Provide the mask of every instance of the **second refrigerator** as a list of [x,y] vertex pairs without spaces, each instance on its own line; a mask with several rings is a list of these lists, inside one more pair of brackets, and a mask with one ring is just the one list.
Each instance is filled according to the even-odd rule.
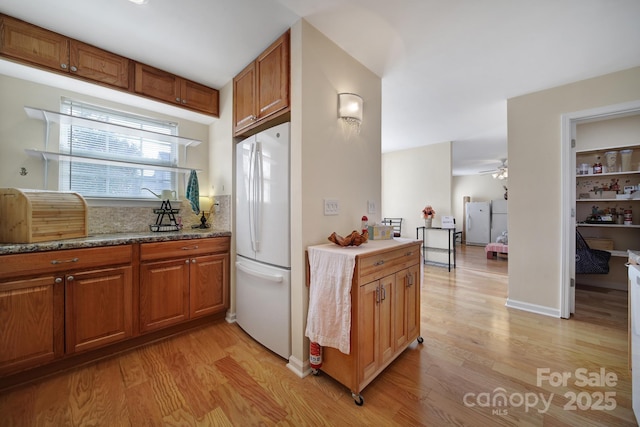
[[481,245],[483,246],[489,243],[491,238],[491,202],[468,202],[466,205],[466,215],[465,222],[466,226],[465,233],[465,243],[468,245]]

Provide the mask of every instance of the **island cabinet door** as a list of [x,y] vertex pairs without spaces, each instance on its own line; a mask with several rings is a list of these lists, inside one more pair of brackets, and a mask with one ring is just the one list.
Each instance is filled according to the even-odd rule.
[[186,321],[189,317],[189,273],[190,261],[187,257],[175,260],[142,263],[140,267],[140,332],[146,332],[156,330]]
[[420,310],[420,282],[419,277],[420,269],[417,264],[411,267],[400,271],[396,274],[395,302],[394,303],[395,308],[394,335],[396,351],[402,351],[408,343],[417,338],[419,334]]
[[62,280],[57,280],[52,274],[51,276],[27,279],[0,283],[0,376],[6,374],[41,365],[63,355],[64,349],[64,289]]
[[393,305],[395,276],[391,275],[378,280],[361,286],[359,293],[359,341],[358,345],[360,368],[360,385],[366,384],[377,375],[378,370],[385,364],[392,359],[394,352]]
[[132,304],[132,270],[130,266],[116,268],[110,268],[74,274],[66,274],[65,279],[65,313],[66,353],[74,353],[100,347],[114,342],[123,340],[132,336],[133,315]]

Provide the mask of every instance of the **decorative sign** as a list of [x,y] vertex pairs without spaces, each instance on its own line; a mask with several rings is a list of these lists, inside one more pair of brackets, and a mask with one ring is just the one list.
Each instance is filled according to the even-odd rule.
[[455,229],[455,218],[452,216],[443,216],[442,221],[442,228],[445,229]]

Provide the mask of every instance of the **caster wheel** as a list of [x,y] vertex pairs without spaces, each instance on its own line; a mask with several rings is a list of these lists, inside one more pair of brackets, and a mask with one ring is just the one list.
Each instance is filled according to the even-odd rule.
[[361,394],[356,395],[355,393],[352,393],[352,398],[354,399],[354,403],[358,406],[362,406],[364,403],[364,399]]
[[313,369],[312,367],[312,375],[317,376],[321,375],[320,374],[320,370],[318,369]]
[[419,336],[417,339],[417,342],[420,344],[422,344],[424,341],[423,337]]

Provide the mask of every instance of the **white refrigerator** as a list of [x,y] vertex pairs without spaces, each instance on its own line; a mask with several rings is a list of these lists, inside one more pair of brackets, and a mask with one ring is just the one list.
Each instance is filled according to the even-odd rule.
[[465,243],[468,245],[480,245],[484,246],[490,242],[491,234],[491,202],[466,202],[465,235]]
[[249,137],[236,145],[236,226],[235,237],[237,257],[236,264],[236,320],[240,327],[257,341],[287,360],[291,354],[290,333],[290,265],[290,150],[290,123],[284,123]]
[[492,201],[491,206],[491,242],[496,242],[497,237],[501,236],[503,232],[508,231],[507,222],[508,215],[507,204],[507,200],[501,199],[497,199]]

